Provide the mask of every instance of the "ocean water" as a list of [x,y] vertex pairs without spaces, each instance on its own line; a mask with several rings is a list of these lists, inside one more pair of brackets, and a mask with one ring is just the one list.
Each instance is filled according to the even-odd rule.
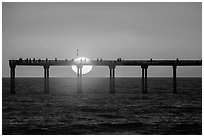
[[148,78],[148,94],[141,94],[141,78],[116,78],[115,83],[115,94],[109,94],[109,78],[83,78],[82,83],[82,94],[77,93],[77,78],[50,78],[50,94],[44,94],[44,78],[16,78],[16,94],[12,95],[9,94],[10,86],[9,78],[2,78],[2,128],[3,134],[21,134],[25,135],[42,134],[60,135],[67,134],[87,134],[98,135],[103,134],[107,135],[112,134],[148,134],[152,135],[183,134],[202,134],[202,78],[177,78],[177,88],[178,94],[173,94],[172,78]]

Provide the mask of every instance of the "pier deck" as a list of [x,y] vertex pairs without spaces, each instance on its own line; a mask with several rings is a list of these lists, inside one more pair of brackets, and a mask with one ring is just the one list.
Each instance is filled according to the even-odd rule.
[[10,72],[10,77],[11,81],[10,88],[10,92],[11,94],[15,94],[15,70],[16,66],[20,65],[25,66],[43,66],[44,68],[44,89],[45,93],[49,93],[49,70],[50,66],[69,66],[76,65],[77,67],[77,79],[78,77],[77,83],[78,89],[77,87],[79,94],[81,91],[82,71],[82,67],[83,65],[102,66],[108,66],[110,70],[110,93],[114,93],[115,91],[115,68],[118,66],[141,66],[142,72],[142,93],[147,93],[147,70],[149,66],[172,66],[173,71],[173,93],[177,93],[176,86],[177,88],[176,77],[176,70],[177,66],[202,66],[202,60],[178,60],[180,59],[172,60],[151,60],[153,59],[147,60],[99,60],[79,61],[77,62],[72,59],[73,60],[47,60],[49,59],[42,60],[38,60],[32,59],[34,60],[28,59],[24,60],[20,59],[18,60],[9,60]]

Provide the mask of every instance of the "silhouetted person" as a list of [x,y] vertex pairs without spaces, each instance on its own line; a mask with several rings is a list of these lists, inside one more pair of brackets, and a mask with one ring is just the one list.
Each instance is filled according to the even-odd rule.
[[23,61],[22,58],[19,58],[19,61],[22,62]]
[[48,59],[46,57],[46,62],[48,62]]
[[177,57],[176,62],[179,62],[179,59]]
[[35,58],[34,57],[33,62],[35,62]]
[[57,61],[57,58],[55,58],[55,61]]
[[123,59],[119,58],[118,57],[117,61],[121,61]]

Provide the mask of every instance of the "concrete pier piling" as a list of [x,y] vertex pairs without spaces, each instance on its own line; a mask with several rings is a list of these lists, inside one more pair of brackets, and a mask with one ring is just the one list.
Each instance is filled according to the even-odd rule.
[[145,85],[144,76],[144,68],[142,67],[141,66],[142,70],[142,80],[141,78],[142,84],[142,93],[146,92],[144,90]]
[[84,66],[80,65],[77,65],[77,93],[82,93],[82,67]]
[[49,92],[49,67],[51,66],[47,65],[44,65],[44,91],[47,95]]
[[147,82],[147,70],[148,66],[146,65],[141,65],[142,71],[142,93],[147,94],[147,85],[148,87]]
[[15,90],[15,71],[16,65],[13,63],[8,64],[10,65],[10,94],[15,94],[16,93]]
[[175,65],[173,65],[173,93],[177,93],[177,81],[176,78],[177,80],[176,75],[176,70],[177,66]]
[[114,65],[110,65],[109,67],[110,71],[110,93],[115,93],[115,66]]

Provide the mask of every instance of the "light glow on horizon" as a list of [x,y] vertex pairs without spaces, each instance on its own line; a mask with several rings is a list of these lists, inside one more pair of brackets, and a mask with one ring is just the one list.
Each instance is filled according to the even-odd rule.
[[[92,65],[83,65],[82,68],[82,74],[86,74],[90,72],[92,69]],[[91,61],[87,58],[83,57],[79,57],[75,59],[74,62],[80,63],[81,61],[83,63]],[[72,69],[76,74],[77,72],[77,66],[76,65],[72,65]]]

